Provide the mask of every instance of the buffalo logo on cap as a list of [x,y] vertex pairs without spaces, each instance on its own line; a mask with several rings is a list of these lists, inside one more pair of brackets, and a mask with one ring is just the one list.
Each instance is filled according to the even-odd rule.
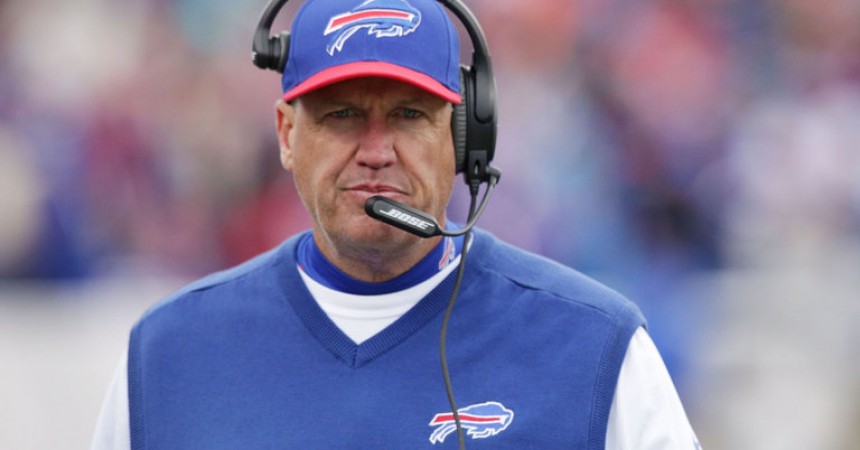
[[327,48],[327,53],[331,55],[342,50],[347,40],[360,30],[366,28],[369,35],[374,35],[378,38],[404,36],[416,30],[421,20],[421,12],[404,0],[368,0],[348,12],[334,16],[330,20],[324,32],[324,36],[333,35]]

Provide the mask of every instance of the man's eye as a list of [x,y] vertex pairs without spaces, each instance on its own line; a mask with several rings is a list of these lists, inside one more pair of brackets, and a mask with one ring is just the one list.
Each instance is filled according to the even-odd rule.
[[330,117],[338,119],[342,119],[351,117],[355,115],[355,112],[351,109],[347,108],[331,112],[327,114]]
[[410,108],[402,108],[400,112],[401,115],[405,118],[409,119],[413,119],[418,118],[422,116],[422,112],[418,110]]

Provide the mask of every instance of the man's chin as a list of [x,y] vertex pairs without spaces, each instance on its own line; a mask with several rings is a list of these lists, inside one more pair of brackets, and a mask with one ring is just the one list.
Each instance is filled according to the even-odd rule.
[[329,236],[335,246],[344,246],[344,248],[362,249],[369,251],[393,250],[413,243],[420,238],[387,224],[367,216],[353,216],[348,220],[341,222],[338,226],[329,228]]
[[412,241],[419,238],[404,231],[368,216],[361,219],[351,231],[351,234],[356,242],[384,247],[392,244],[396,245],[408,241]]

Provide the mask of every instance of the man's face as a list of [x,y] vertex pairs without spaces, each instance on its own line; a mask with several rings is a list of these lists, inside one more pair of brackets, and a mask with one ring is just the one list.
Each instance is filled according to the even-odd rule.
[[364,205],[369,196],[382,195],[429,213],[443,222],[455,175],[454,153],[450,125],[452,105],[410,84],[382,78],[359,78],[332,85],[307,94],[291,104],[279,103],[277,118],[282,163],[293,175],[299,195],[312,217],[317,243],[328,257],[337,259],[337,254],[350,252],[388,254],[393,251],[406,251],[420,239],[369,217],[364,212]]

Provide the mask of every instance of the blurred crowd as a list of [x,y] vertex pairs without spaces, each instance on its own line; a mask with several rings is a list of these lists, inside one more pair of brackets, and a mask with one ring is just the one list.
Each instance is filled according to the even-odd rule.
[[[860,209],[857,144],[860,128],[860,3],[848,0],[713,0],[541,1],[483,0],[470,3],[484,26],[493,53],[499,90],[500,130],[497,162],[506,175],[484,225],[506,238],[587,271],[647,270],[708,269],[751,257],[746,244],[766,245],[797,233],[856,234]],[[191,0],[80,0],[73,2],[6,0],[0,4],[0,133],[4,213],[0,270],[4,277],[56,278],[97,276],[120,270],[169,270],[194,275],[243,260],[307,225],[286,175],[279,169],[273,133],[272,105],[278,94],[278,76],[253,69],[248,58],[250,37],[262,3]]]
[[[638,302],[650,319],[653,334],[683,392],[690,355],[721,309],[707,294],[683,288],[703,273],[808,264],[818,255],[855,247],[860,230],[860,2],[851,0],[468,0],[489,40],[497,80],[500,123],[496,163],[505,173],[481,226],[514,243],[605,279]],[[240,262],[310,225],[287,175],[279,165],[272,107],[280,92],[277,74],[256,69],[250,62],[250,39],[265,1],[193,0],[78,0],[71,2],[2,0],[0,12],[0,279],[84,279],[122,274],[165,274],[191,277]],[[459,191],[451,205],[451,216],[460,219],[468,203]],[[285,29],[298,2],[293,1],[275,27]]]

